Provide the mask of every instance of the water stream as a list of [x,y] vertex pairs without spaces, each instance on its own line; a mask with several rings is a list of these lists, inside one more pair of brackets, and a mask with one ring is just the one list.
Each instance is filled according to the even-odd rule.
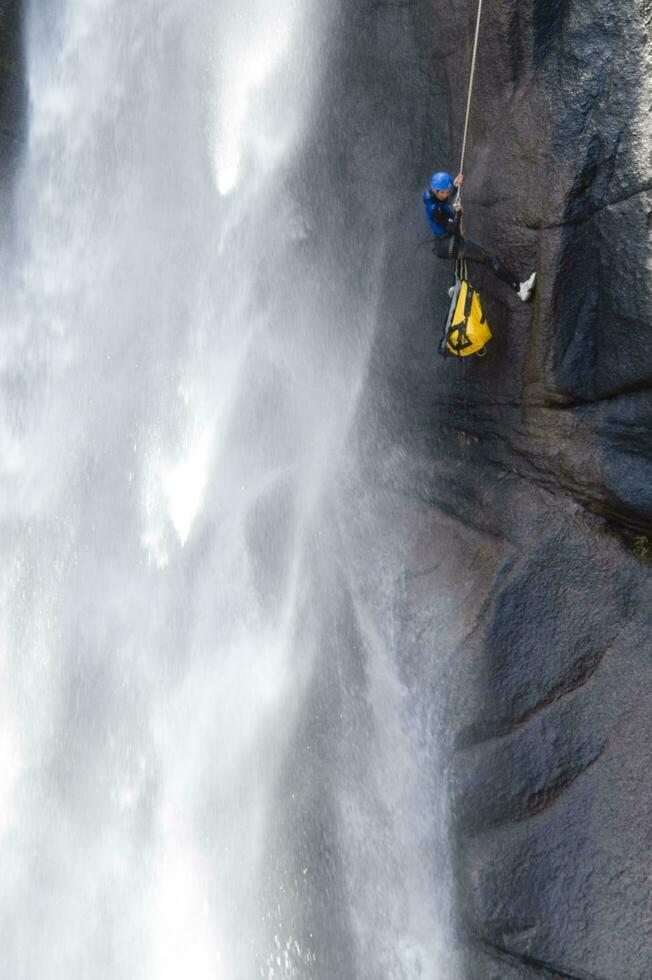
[[15,192],[14,221],[3,230],[2,258],[6,282],[0,297],[0,537],[4,565],[0,589],[0,976],[17,980],[238,980],[303,978],[317,980],[445,980],[445,898],[426,854],[438,837],[439,805],[426,769],[436,758],[401,681],[392,591],[401,572],[363,547],[374,535],[373,494],[366,498],[363,519],[343,496],[340,472],[355,484],[356,463],[346,442],[366,380],[382,261],[382,241],[363,240],[367,273],[364,289],[345,285],[334,231],[311,210],[301,175],[310,167],[325,53],[338,28],[336,14],[313,0],[32,0],[26,30],[30,113],[28,141]]

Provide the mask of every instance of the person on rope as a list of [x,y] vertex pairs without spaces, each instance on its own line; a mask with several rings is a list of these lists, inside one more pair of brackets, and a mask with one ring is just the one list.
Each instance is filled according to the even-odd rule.
[[456,198],[464,180],[462,172],[454,178],[447,172],[438,172],[431,177],[430,188],[423,193],[423,201],[427,219],[435,237],[433,252],[440,258],[451,260],[459,259],[484,265],[491,269],[495,276],[514,290],[523,302],[530,300],[535,288],[536,272],[520,283],[515,276],[499,259],[475,243],[463,237],[460,226],[463,205]]

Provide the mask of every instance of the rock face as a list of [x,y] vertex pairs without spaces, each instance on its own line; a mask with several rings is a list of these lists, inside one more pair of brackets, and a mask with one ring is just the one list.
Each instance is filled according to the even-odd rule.
[[522,277],[535,268],[540,281],[534,305],[525,307],[484,270],[472,270],[473,281],[481,288],[495,336],[484,360],[442,361],[436,354],[452,270],[415,245],[428,234],[419,196],[432,170],[458,167],[476,5],[432,0],[425,3],[357,3],[344,27],[361,75],[355,97],[340,95],[350,157],[361,156],[378,192],[372,209],[387,248],[385,287],[366,410],[380,432],[369,467],[374,481],[401,502],[409,545],[404,597],[406,674],[414,684],[447,683],[442,729],[451,733],[449,777],[459,934],[465,950],[465,980],[519,980],[531,977],[640,980],[650,975],[652,924],[648,869],[651,830],[652,620],[648,537],[652,531],[650,219],[649,4],[631,3],[626,15],[609,0],[589,4],[500,2],[485,6],[466,165],[465,214],[467,234],[495,252]]
[[25,125],[26,99],[23,59],[22,4],[21,0],[0,0],[0,186],[2,194],[6,192],[18,158]]
[[[651,976],[652,926],[649,858],[651,838],[652,626],[650,543],[652,532],[652,327],[650,227],[652,212],[650,4],[632,1],[625,11],[611,0],[535,3],[505,0],[485,5],[467,156],[464,201],[467,234],[501,256],[522,278],[535,268],[540,279],[534,306],[525,307],[485,270],[471,270],[471,278],[481,288],[495,336],[484,360],[438,360],[435,353],[452,271],[413,244],[428,233],[419,199],[430,172],[442,168],[457,172],[476,6],[455,0],[408,4],[367,4],[358,27],[385,65],[370,84],[401,135],[411,118],[410,138],[377,166],[391,182],[400,168],[392,197],[402,213],[388,216],[389,253],[383,320],[374,367],[377,388],[388,387],[378,417],[391,405],[395,415],[386,433],[385,458],[400,451],[405,462],[399,483],[413,530],[405,616],[420,621],[419,652],[424,664],[446,659],[450,681],[444,728],[451,732],[450,782],[459,930],[466,949],[466,980],[514,980],[532,977],[639,980]],[[388,480],[388,469],[377,463],[377,480]]]

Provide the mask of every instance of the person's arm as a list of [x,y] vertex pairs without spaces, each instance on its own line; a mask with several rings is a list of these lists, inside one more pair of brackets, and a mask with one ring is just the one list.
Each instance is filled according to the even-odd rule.
[[444,220],[445,227],[447,234],[451,235],[455,234],[458,224],[457,205],[454,203],[452,207],[447,203],[440,206],[441,213]]
[[435,236],[440,237],[448,232],[448,227],[447,220],[449,216],[441,204],[426,191],[423,195],[424,206],[428,222]]
[[436,206],[427,190],[423,194],[423,201],[426,217],[433,233],[438,235],[438,228],[436,224],[435,217]]
[[454,233],[456,226],[456,220],[455,215],[450,205],[446,203],[439,203],[433,214],[433,218],[437,220],[438,226],[441,232],[449,235]]
[[464,177],[462,173],[459,173],[455,178],[453,182],[456,188],[456,199],[453,205],[455,212],[461,213],[463,209],[461,202],[457,199],[457,195],[464,181]]
[[433,199],[428,192],[424,192],[423,199],[427,219],[434,234],[438,237],[445,235],[449,235],[455,232],[456,224],[455,215],[449,204]]

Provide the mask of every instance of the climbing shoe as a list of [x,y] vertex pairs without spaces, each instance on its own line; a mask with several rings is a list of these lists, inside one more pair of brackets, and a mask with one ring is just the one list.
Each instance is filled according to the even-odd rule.
[[517,291],[517,294],[522,301],[526,302],[531,299],[533,293],[535,288],[536,273],[533,273],[528,279],[521,283]]

